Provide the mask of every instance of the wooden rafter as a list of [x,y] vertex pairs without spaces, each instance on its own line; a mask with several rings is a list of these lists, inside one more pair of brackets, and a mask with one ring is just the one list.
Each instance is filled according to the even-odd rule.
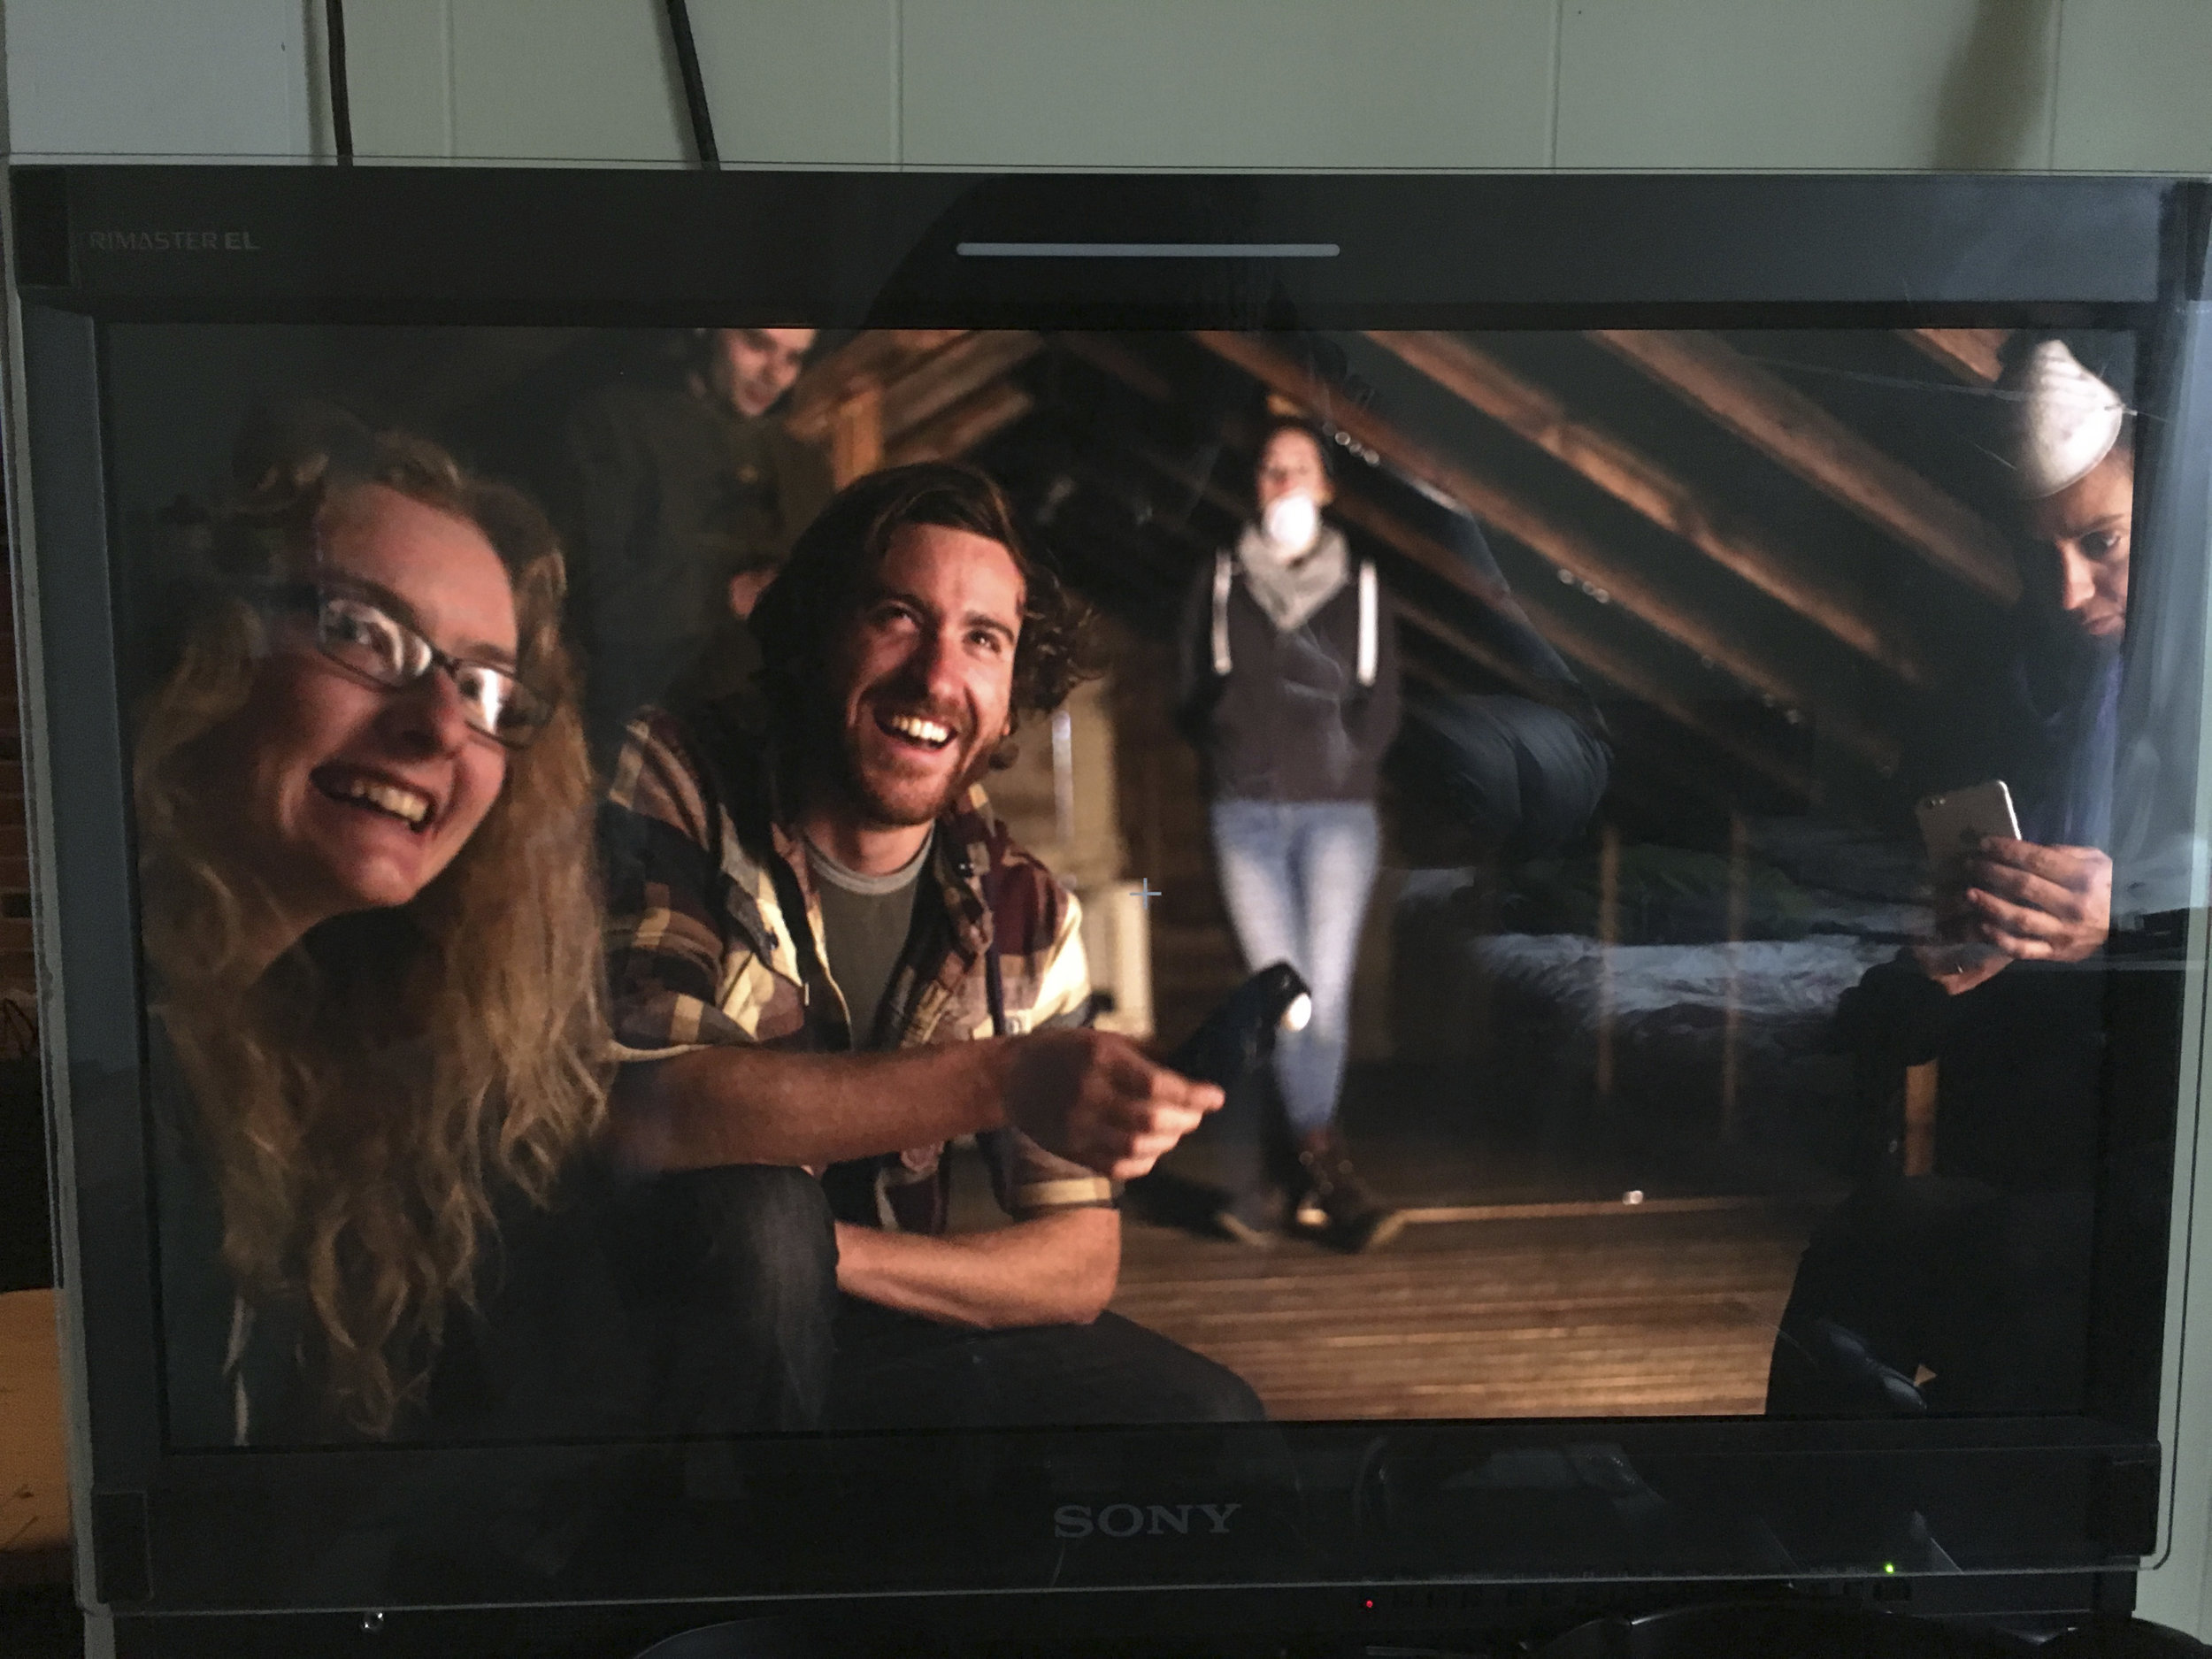
[[1028,411],[1032,400],[1002,378],[1042,347],[1041,336],[1025,331],[892,330],[861,334],[806,372],[794,390],[787,424],[795,435],[828,449],[834,480],[841,486],[887,463],[961,454]]
[[895,449],[905,434],[1009,373],[1042,347],[1042,337],[1030,331],[977,331],[964,335],[886,384],[883,394],[882,424],[887,449]]
[[833,478],[839,489],[882,466],[884,450],[880,384],[872,381],[861,383],[833,411],[827,437]]
[[901,465],[916,461],[952,459],[964,455],[1024,416],[1034,406],[1034,399],[1019,387],[1003,380],[993,380],[924,422],[908,428],[885,453],[886,465]]
[[[1683,778],[1671,768],[1663,791],[1654,787],[1650,779],[1632,772],[1617,759],[1608,780],[1604,797],[1609,801],[1625,801],[1655,816],[1663,815],[1671,808],[1678,808]],[[1408,657],[1403,672],[1409,680],[1436,692],[1452,695],[1461,690],[1459,684],[1436,667],[1417,657]],[[1731,803],[1728,793],[1701,770],[1691,781],[1697,793],[1713,804],[1724,807]]]
[[1694,332],[1604,330],[1587,336],[1638,367],[1733,433],[1932,564],[1986,597],[2008,606],[2020,597],[2020,579],[2009,549],[2000,533],[1972,510],[1863,438],[1815,402],[1712,334]]
[[1110,335],[1070,330],[1051,336],[1057,346],[1131,388],[1150,401],[1170,405],[1179,400],[1174,386],[1148,363]]
[[1906,342],[1969,383],[1986,386],[1995,383],[2001,372],[2001,351],[2012,331],[1996,328],[1910,328],[1899,331]]
[[[1370,411],[1339,400],[1331,404],[1333,424],[1404,471],[1455,497],[1470,510],[1583,583],[1623,603],[1632,614],[1767,699],[1814,715],[1835,740],[1885,776],[1893,774],[1901,756],[1897,741],[1847,710],[1811,694],[1793,674],[1748,648],[1710,619],[1657,588],[1639,571],[1587,536],[1457,462],[1435,454]],[[1304,367],[1254,335],[1224,331],[1196,331],[1200,342],[1282,394],[1311,407],[1323,407],[1330,388]]]
[[840,405],[869,387],[879,396],[885,383],[964,336],[968,330],[876,330],[861,333],[808,366],[790,392],[785,424],[795,436],[816,445],[828,442]]
[[1548,604],[1530,595],[1527,604],[1532,625],[1563,654],[1590,672],[1651,707],[1753,770],[1811,802],[1820,798],[1818,781],[1802,768],[1770,752],[1684,702],[1645,666],[1616,647],[1600,640]]
[[[1347,523],[1371,534],[1482,605],[1518,612],[1510,591],[1481,579],[1454,554],[1363,499],[1346,493],[1339,495],[1332,510]],[[1394,601],[1401,615],[1410,615],[1434,636],[1498,679],[1540,700],[1547,694],[1535,678],[1491,649],[1396,595]],[[1240,517],[1245,509],[1219,488],[1148,446],[1138,446],[1135,452],[1167,480],[1233,517]],[[1202,540],[1187,532],[1178,533],[1195,543]]]
[[1368,337],[1476,409],[1570,467],[1587,480],[1847,645],[1916,687],[1931,685],[1936,675],[1903,620],[1870,595],[1854,593],[1824,567],[1747,523],[1668,469],[1595,426],[1574,419],[1556,396],[1458,334],[1430,331],[1373,332]]
[[[1655,708],[1660,713],[1757,772],[1809,800],[1816,794],[1816,784],[1807,773],[1707,718],[1616,649],[1595,640],[1555,610],[1523,597],[1479,576],[1455,553],[1362,495],[1340,492],[1332,510],[1346,523],[1363,532],[1481,605],[1517,615],[1578,666]],[[1431,612],[1399,595],[1397,611],[1441,644],[1526,695],[1541,702],[1548,697],[1548,688],[1523,668]],[[1240,506],[1209,480],[1197,480],[1165,456],[1143,446],[1136,453],[1162,474],[1225,511],[1240,513]]]
[[[1755,771],[1809,799],[1816,793],[1816,782],[1805,771],[1764,750],[1686,703],[1651,672],[1613,647],[1597,640],[1533,595],[1521,601],[1531,626],[1580,667],[1643,702]],[[1443,575],[1456,566],[1465,577],[1464,566],[1451,551],[1371,504],[1340,496],[1337,506],[1346,518],[1431,570]],[[1398,610],[1431,635],[1514,686],[1540,698],[1544,689],[1524,672],[1480,642],[1422,609],[1401,599]],[[1461,580],[1463,589],[1472,588],[1471,580]]]
[[[1605,793],[1609,798],[1630,800],[1651,814],[1663,816],[1679,806],[1679,797],[1686,787],[1711,805],[1724,809],[1732,805],[1735,793],[1714,771],[1704,750],[1686,751],[1671,743],[1663,758],[1649,751],[1617,752]],[[1813,782],[1778,760],[1754,754],[1748,757],[1753,768],[1808,802],[1816,799]],[[1427,634],[1447,650],[1457,650],[1463,641],[1448,626],[1412,607],[1399,606],[1400,620],[1417,634]],[[1404,658],[1406,676],[1432,690],[1448,695],[1462,694],[1464,686],[1418,656],[1409,652]],[[1717,741],[1716,735],[1693,727],[1689,734]],[[1593,677],[1604,678],[1594,668]]]

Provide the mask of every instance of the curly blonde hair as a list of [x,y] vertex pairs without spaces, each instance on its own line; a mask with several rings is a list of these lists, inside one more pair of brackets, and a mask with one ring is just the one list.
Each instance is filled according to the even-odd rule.
[[[225,512],[201,533],[173,666],[142,706],[134,756],[145,951],[155,977],[154,1000],[196,1101],[196,1129],[221,1202],[224,1261],[249,1308],[287,1300],[305,1309],[309,1368],[324,1380],[321,1409],[361,1434],[388,1436],[403,1408],[421,1402],[450,1314],[474,1302],[480,1262],[495,1238],[494,1193],[509,1187],[543,1206],[565,1164],[603,1127],[607,1082],[601,922],[591,841],[592,779],[559,622],[565,580],[558,544],[541,513],[515,489],[472,476],[430,442],[327,419],[259,455],[241,450],[241,483]],[[557,712],[532,745],[511,757],[503,787],[474,834],[444,871],[407,905],[326,919],[264,972],[253,968],[246,927],[263,895],[219,845],[214,806],[227,780],[214,774],[205,741],[245,705],[266,646],[264,619],[244,595],[310,570],[319,516],[343,491],[379,484],[476,526],[499,553],[515,593],[520,677],[555,701]]]

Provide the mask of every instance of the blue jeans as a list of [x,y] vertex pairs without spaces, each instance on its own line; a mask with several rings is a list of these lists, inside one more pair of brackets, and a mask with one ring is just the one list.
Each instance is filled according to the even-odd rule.
[[1361,928],[1378,868],[1379,835],[1376,810],[1371,802],[1269,802],[1226,799],[1212,804],[1210,820],[1225,902],[1248,971],[1287,960],[1307,981],[1313,997],[1313,1016],[1303,1032],[1279,1035],[1274,1056],[1277,1079],[1292,1133],[1299,1138],[1326,1127],[1334,1118],[1348,1054],[1353,976]]

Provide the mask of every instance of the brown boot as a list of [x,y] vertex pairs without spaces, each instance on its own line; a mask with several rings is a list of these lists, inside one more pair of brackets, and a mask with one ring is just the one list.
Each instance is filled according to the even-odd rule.
[[1340,1133],[1333,1125],[1302,1138],[1297,1153],[1308,1187],[1295,1210],[1299,1224],[1334,1248],[1350,1254],[1379,1247],[1395,1236],[1405,1222],[1402,1215],[1387,1206],[1356,1172]]

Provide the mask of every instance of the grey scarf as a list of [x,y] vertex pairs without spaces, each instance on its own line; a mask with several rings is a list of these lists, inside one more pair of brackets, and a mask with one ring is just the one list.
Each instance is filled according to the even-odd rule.
[[1311,548],[1291,555],[1267,539],[1255,524],[1246,526],[1235,550],[1253,596],[1279,631],[1286,633],[1299,627],[1345,586],[1349,575],[1348,549],[1341,532],[1325,523]]

